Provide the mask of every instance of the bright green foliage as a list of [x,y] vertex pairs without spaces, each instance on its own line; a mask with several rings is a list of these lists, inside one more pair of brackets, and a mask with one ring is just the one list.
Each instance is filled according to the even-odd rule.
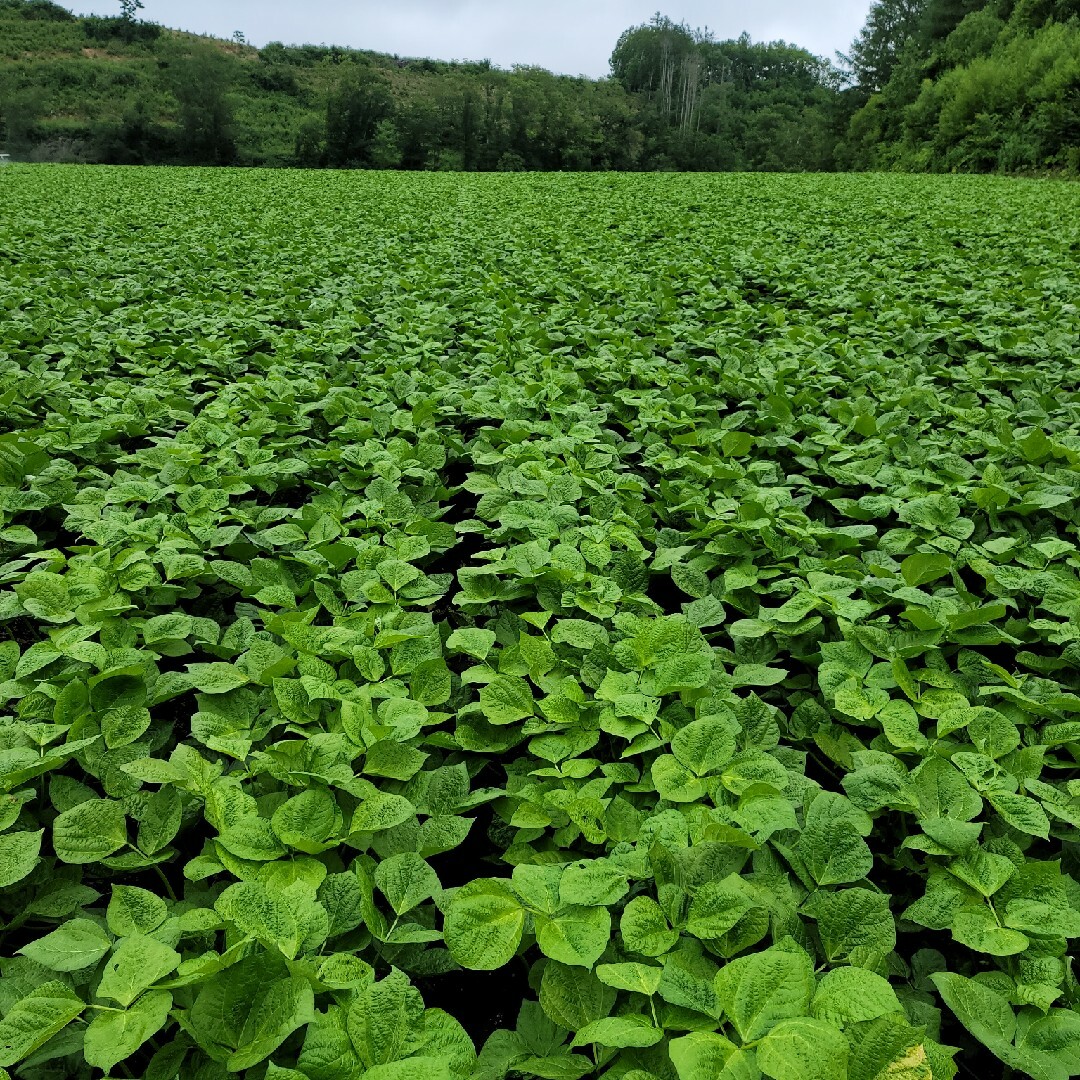
[[1074,106],[1071,95],[1080,67],[1080,8],[1071,0],[873,0],[866,26],[852,47],[852,71],[859,85],[851,103],[857,106],[839,156],[846,166],[969,171],[1029,171],[1059,168],[1074,174],[1080,169],[1080,146],[1072,121]]
[[0,238],[0,727],[0,1067],[19,1077],[296,1080],[950,1080],[958,1051],[979,1075],[1061,1080],[1080,1073],[1080,1008],[1071,956],[1080,926],[1075,846],[1080,837],[1080,518],[1080,409],[1072,358],[1080,344],[1074,189],[946,178],[458,177],[11,169],[0,175],[7,215]]
[[23,947],[20,952],[36,963],[51,971],[66,972],[75,971],[95,965],[111,948],[111,939],[96,923],[86,919],[72,919],[45,936]]

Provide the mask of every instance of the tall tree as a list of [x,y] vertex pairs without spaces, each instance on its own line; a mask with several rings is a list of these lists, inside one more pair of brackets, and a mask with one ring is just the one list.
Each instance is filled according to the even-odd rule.
[[195,164],[221,165],[234,163],[236,152],[233,130],[233,109],[230,93],[232,82],[232,68],[220,50],[209,44],[198,43],[186,54],[181,56],[171,67],[172,89],[179,105],[180,127],[179,151],[185,161]]
[[879,92],[888,81],[906,46],[916,38],[921,25],[927,0],[876,0],[870,10],[866,23],[853,44],[850,55],[843,58],[849,62],[857,84],[866,91]]
[[328,100],[326,127],[326,149],[327,165],[336,168],[358,167],[372,164],[372,146],[380,121],[389,118],[393,111],[393,100],[388,83],[382,75],[359,64],[348,64]]
[[610,60],[613,76],[631,92],[644,94],[653,104],[664,123],[686,133],[694,128],[697,116],[697,110],[705,73],[700,46],[709,39],[707,33],[692,30],[684,23],[677,24],[658,13],[649,23],[629,29],[621,35]]
[[918,35],[919,46],[924,53],[928,53],[939,43],[945,40],[967,15],[974,11],[996,6],[983,0],[926,0],[920,20]]
[[46,91],[40,87],[9,87],[0,82],[0,143],[7,151],[21,154],[31,149],[37,140],[37,128],[49,102]]

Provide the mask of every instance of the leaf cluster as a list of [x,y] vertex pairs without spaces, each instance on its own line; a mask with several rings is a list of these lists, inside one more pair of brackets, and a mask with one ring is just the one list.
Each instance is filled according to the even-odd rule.
[[[928,1080],[956,1075],[955,1057],[1048,1080],[1080,1073],[1080,1021],[1071,942],[1080,935],[1080,746],[1078,482],[1080,406],[1066,359],[1080,331],[1066,255],[1073,191],[897,178],[757,181],[744,178],[338,178],[50,170],[16,173],[13,219],[44,224],[2,241],[35,252],[0,280],[5,429],[0,439],[0,1067],[28,1080],[137,1074],[150,1080],[505,1080],[757,1080]],[[1001,235],[978,232],[988,198],[1010,211]],[[971,229],[973,251],[958,255],[945,221]],[[75,211],[87,229],[47,245]]]

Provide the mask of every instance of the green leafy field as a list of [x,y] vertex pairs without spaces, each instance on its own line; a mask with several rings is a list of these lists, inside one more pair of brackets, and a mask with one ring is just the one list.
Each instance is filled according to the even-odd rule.
[[1080,188],[946,177],[466,176],[11,168],[0,171],[0,1004],[0,1064],[26,1080],[103,1077],[283,1080],[581,1080],[936,1080],[957,1074],[1063,1080],[1080,1072],[1080,995],[1069,952],[1080,933],[1080,518]]

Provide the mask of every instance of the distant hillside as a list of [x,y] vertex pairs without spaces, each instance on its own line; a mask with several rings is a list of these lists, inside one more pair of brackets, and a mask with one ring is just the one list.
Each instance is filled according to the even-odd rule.
[[317,164],[331,98],[360,87],[363,104],[351,102],[337,121],[353,128],[346,137],[373,142],[379,122],[393,110],[393,100],[411,98],[411,85],[437,74],[450,83],[467,77],[482,66],[406,61],[376,53],[330,47],[272,45],[263,49],[117,18],[79,18],[47,0],[0,0],[0,112],[7,149],[18,155],[128,162],[183,160],[261,165]]
[[661,16],[626,31],[613,46],[611,79],[561,77],[537,68],[410,59],[343,47],[271,44],[263,48],[194,35],[127,18],[78,17],[49,0],[0,0],[0,148],[28,160],[467,170],[828,170],[836,168],[1080,173],[1080,0],[875,0],[865,28],[840,67],[786,42],[755,43],[746,36],[722,41]]
[[[449,63],[333,47],[269,45],[262,50],[119,18],[79,18],[47,0],[0,0],[0,139],[14,155],[43,160],[228,163],[247,165],[355,166],[418,169],[645,169],[668,168],[814,169],[830,168],[838,97],[825,62],[784,43],[756,44],[746,39],[711,45],[731,54],[694,108],[675,117],[651,92],[649,71],[639,63],[623,80],[561,77],[536,68],[495,69],[488,63]],[[634,32],[680,50],[700,44],[688,28],[661,19]],[[777,60],[781,55],[790,70],[777,81]]]

